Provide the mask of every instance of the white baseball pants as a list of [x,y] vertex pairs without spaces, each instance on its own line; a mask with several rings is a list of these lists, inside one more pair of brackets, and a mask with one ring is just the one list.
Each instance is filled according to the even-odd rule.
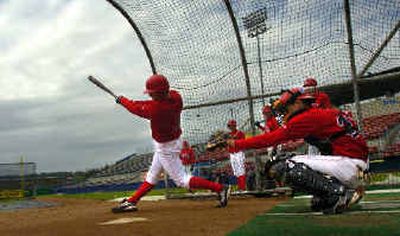
[[337,178],[341,182],[348,187],[352,188],[356,188],[358,184],[358,171],[360,170],[364,171],[367,167],[367,163],[362,160],[358,159],[341,156],[315,155],[297,155],[289,160],[298,163],[303,163],[312,169],[321,173]]
[[164,143],[160,143],[154,140],[153,139],[154,147],[154,154],[152,162],[146,177],[146,181],[154,185],[158,182],[158,177],[163,168],[167,173],[174,181],[178,186],[188,188],[189,190],[189,181],[192,176],[186,173],[181,161],[179,157],[179,154],[182,148],[182,141],[179,137],[178,139]]
[[239,152],[235,153],[230,153],[230,161],[233,172],[233,174],[237,177],[244,175],[245,175],[245,156],[244,152]]

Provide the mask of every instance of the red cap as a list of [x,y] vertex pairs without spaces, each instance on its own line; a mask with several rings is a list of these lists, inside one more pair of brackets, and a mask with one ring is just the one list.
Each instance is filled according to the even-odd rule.
[[169,90],[169,83],[166,77],[162,75],[158,74],[154,74],[147,79],[146,84],[146,90],[143,92],[148,93],[161,92],[165,92]]
[[313,87],[317,86],[317,82],[314,78],[310,77],[308,77],[304,82],[303,87],[309,87],[313,86]]
[[186,141],[183,141],[183,147],[187,148],[188,146],[189,148],[189,144],[188,141],[184,140]]
[[227,124],[227,126],[235,126],[236,128],[237,124],[236,120],[229,120]]
[[273,112],[272,111],[271,106],[269,105],[267,105],[263,107],[262,112],[264,114]]

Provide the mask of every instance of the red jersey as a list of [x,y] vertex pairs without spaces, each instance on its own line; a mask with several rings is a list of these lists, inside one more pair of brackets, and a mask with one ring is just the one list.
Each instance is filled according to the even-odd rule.
[[315,104],[317,109],[318,108],[330,108],[332,107],[329,96],[325,93],[321,91],[318,91],[317,94]]
[[273,117],[269,119],[265,122],[265,126],[264,128],[261,124],[257,124],[257,127],[261,130],[266,133],[271,132],[279,128],[279,124],[275,117]]
[[182,132],[180,125],[180,116],[182,111],[183,105],[182,99],[179,93],[174,90],[170,90],[168,98],[164,100],[160,101],[149,100],[147,101],[133,101],[126,98],[122,96],[120,99],[120,103],[129,111],[134,114],[146,119],[150,120],[150,123],[152,132],[152,136],[156,141],[161,143],[171,141],[179,138]]
[[239,130],[234,130],[236,131],[233,131],[229,133],[231,138],[237,140],[241,139],[245,139],[245,133]]
[[180,157],[181,160],[183,165],[190,165],[194,163],[195,163],[195,154],[192,148],[185,148],[181,150]]
[[275,117],[273,117],[271,118],[266,121],[266,125],[264,129],[265,134],[266,133],[271,132],[279,128],[279,126],[278,122]]
[[362,136],[355,132],[347,132],[347,127],[345,118],[342,116],[340,111],[336,109],[321,109],[311,108],[296,115],[289,119],[286,125],[272,132],[264,134],[243,140],[239,140],[235,141],[235,152],[243,149],[258,148],[272,146],[291,140],[299,139],[303,138],[308,139],[312,137],[315,140],[330,140],[331,147],[331,151],[330,155],[337,155],[360,159],[367,161],[368,149],[366,143]]
[[[241,131],[237,130],[236,130],[234,131],[233,131],[229,133],[231,138],[232,139],[236,140],[240,140],[245,139],[245,133]],[[235,150],[229,147],[228,146],[228,152],[230,153],[232,153],[239,152]]]

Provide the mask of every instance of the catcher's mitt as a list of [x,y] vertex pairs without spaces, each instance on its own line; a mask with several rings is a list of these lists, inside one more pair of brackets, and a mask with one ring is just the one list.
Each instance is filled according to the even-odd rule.
[[214,150],[225,148],[227,145],[227,141],[230,137],[230,134],[227,132],[220,130],[217,131],[211,135],[206,145],[206,149],[209,151],[216,151]]

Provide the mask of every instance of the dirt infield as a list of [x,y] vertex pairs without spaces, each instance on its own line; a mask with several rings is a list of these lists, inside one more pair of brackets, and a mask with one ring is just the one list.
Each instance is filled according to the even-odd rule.
[[[109,209],[116,204],[106,201],[74,199],[65,199],[49,198],[40,200],[60,204],[53,207],[20,210],[11,212],[0,212],[0,235],[60,235],[175,235],[224,235],[240,226],[257,215],[265,212],[285,199],[267,198],[249,198],[239,198],[231,199],[228,207],[223,209],[215,208],[216,201],[210,200],[167,200],[155,202],[140,202],[138,212],[121,214],[112,214]],[[110,224],[106,222],[121,219],[135,222],[120,224]]]

